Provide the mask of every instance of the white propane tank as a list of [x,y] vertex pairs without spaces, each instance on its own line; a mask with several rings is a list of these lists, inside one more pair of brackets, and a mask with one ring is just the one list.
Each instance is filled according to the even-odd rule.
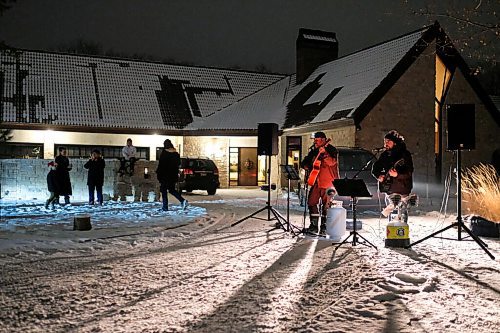
[[346,209],[342,207],[342,201],[333,201],[331,208],[327,209],[326,226],[326,233],[330,239],[336,242],[341,240],[342,236],[345,234],[346,228]]

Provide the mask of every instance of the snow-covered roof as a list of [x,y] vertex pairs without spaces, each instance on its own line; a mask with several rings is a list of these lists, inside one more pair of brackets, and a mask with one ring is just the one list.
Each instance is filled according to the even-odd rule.
[[[259,123],[270,122],[277,123],[281,129],[348,118],[360,121],[414,60],[428,43],[439,33],[447,37],[437,23],[436,24],[328,62],[318,67],[301,84],[296,84],[296,75],[271,74],[234,70],[162,64],[129,60],[8,49],[0,51],[0,122],[19,124],[42,124],[120,130],[180,130],[184,133],[200,131],[255,131]],[[300,28],[300,38],[334,38],[336,34]],[[454,58],[462,67],[467,66],[452,44],[448,43]],[[473,78],[467,79],[481,92]],[[500,124],[500,116],[497,111],[494,116]],[[490,108],[494,108],[492,101],[487,97]]]
[[192,128],[213,129],[228,129],[232,130],[245,129],[256,129],[258,123],[267,122],[277,122],[280,128],[288,128],[309,123],[313,124],[331,120],[352,117],[354,112],[381,83],[423,35],[425,29],[418,31],[340,58],[320,66],[301,84],[295,85],[295,75],[283,79],[264,89],[233,104],[210,117],[204,118],[192,123]]
[[[320,66],[301,84],[291,89],[287,109],[287,120],[292,120],[297,117],[294,113],[301,112],[301,109],[289,104],[299,94],[305,95],[303,105],[312,107],[309,123],[319,123],[337,118],[349,117],[360,105],[381,83],[422,36],[423,30],[416,32],[343,57]],[[295,121],[287,121],[286,127],[296,125]]]
[[70,126],[136,129],[182,129],[196,119],[208,116],[282,79],[285,75],[201,67],[185,66],[117,59],[9,49],[0,50],[0,98],[0,122],[23,124],[46,124]]
[[198,119],[185,129],[222,130],[220,129],[241,130],[253,130],[257,128],[259,123],[272,123],[283,124],[285,119],[285,111],[283,104],[286,98],[286,94],[291,82],[291,77],[286,77],[281,80],[231,105],[212,116]]
[[498,111],[500,111],[500,96],[492,95],[489,96],[495,106]]

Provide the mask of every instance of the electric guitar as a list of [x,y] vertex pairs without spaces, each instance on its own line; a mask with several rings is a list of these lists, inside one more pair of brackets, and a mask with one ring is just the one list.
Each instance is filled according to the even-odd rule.
[[389,190],[392,184],[393,179],[394,178],[389,175],[389,170],[390,170],[397,167],[398,166],[404,165],[405,162],[404,159],[399,159],[399,160],[394,163],[394,164],[387,172],[384,176],[384,177],[383,181],[379,183],[379,188],[380,192],[382,192],[387,193]]
[[[308,185],[312,187],[314,185],[319,174],[321,164],[321,160],[319,158],[321,154],[322,153],[318,153],[313,163],[311,172],[310,173],[307,181]],[[327,139],[325,143],[320,147],[317,148],[320,148],[326,146],[331,140],[332,139]]]

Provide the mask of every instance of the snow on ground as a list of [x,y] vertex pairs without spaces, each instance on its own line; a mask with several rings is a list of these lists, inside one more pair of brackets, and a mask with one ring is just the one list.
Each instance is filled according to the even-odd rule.
[[[173,198],[169,212],[160,212],[160,203],[107,203],[100,208],[79,204],[53,210],[44,210],[42,202],[3,202],[0,226],[0,319],[0,332],[356,332],[497,332],[500,325],[500,240],[483,238],[489,250],[497,259],[492,261],[475,241],[457,240],[457,229],[449,229],[443,235],[453,240],[431,238],[414,246],[412,250],[384,248],[385,221],[370,211],[360,212],[358,218],[364,223],[360,234],[375,245],[377,249],[359,243],[355,246],[348,242],[337,249],[329,240],[292,235],[274,227],[275,221],[267,221],[267,210],[232,227],[231,224],[266,206],[266,193],[255,190],[221,190],[214,197],[196,193],[186,196],[190,204],[184,212]],[[410,217],[411,240],[416,241],[452,223],[456,217],[438,214],[439,207],[420,207]],[[290,221],[299,228],[303,227],[303,209],[292,195]],[[73,216],[90,215],[93,228],[89,231],[73,231]],[[286,197],[273,194],[272,205],[286,217]]]

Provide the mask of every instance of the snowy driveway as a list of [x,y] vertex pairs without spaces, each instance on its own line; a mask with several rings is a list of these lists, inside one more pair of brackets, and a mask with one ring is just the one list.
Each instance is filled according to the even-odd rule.
[[[295,238],[280,230],[271,230],[273,222],[251,218],[234,227],[229,225],[265,204],[260,198],[228,195],[218,197],[188,196],[191,205],[186,212],[180,211],[166,215],[151,215],[144,219],[122,211],[96,221],[94,230],[81,232],[71,230],[71,217],[60,216],[61,224],[46,222],[23,227],[18,222],[12,223],[12,228],[1,229],[0,332],[342,332],[455,332],[460,331],[497,332],[500,325],[500,241],[485,239],[497,260],[493,261],[473,242],[431,239],[416,246],[413,251],[383,248],[384,226],[377,218],[361,215],[364,236],[377,245],[378,250],[362,245],[352,246],[348,244],[335,251],[332,242],[300,237]],[[445,224],[434,212],[411,218],[412,239],[419,239]],[[300,226],[303,217],[299,210],[291,210],[291,221]],[[447,236],[456,237],[456,231],[450,229]],[[149,211],[154,212],[155,203],[149,203]],[[10,217],[11,222],[28,217]]]

